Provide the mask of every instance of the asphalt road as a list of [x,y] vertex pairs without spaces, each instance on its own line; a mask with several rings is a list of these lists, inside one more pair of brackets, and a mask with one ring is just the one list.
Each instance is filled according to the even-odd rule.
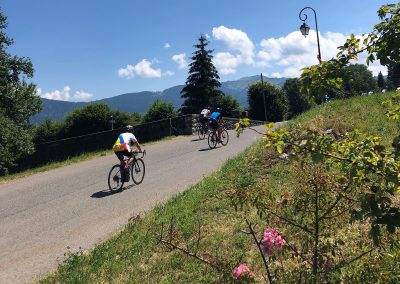
[[[128,187],[120,193],[110,194],[108,190],[107,177],[109,170],[117,161],[116,155],[109,155],[22,178],[0,185],[0,283],[29,283],[55,269],[58,263],[62,261],[66,252],[92,248],[95,244],[122,229],[130,217],[150,209],[189,187],[219,168],[227,160],[246,148],[262,136],[250,130],[246,130],[238,140],[233,131],[229,131],[230,137],[229,144],[224,147],[220,146],[210,151],[206,140],[197,140],[196,136],[177,137],[171,140],[156,143],[146,146],[147,154],[145,158],[146,175],[141,185]],[[255,129],[262,130],[262,125]]]

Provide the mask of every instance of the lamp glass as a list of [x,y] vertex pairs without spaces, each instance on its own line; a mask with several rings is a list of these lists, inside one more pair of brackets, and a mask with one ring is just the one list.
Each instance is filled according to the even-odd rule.
[[300,28],[300,30],[302,34],[302,35],[306,37],[309,33],[310,28],[304,21]]

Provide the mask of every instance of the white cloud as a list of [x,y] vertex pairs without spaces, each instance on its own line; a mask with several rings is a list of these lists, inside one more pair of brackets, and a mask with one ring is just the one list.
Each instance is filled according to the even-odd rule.
[[227,46],[230,51],[234,52],[235,51],[239,53],[236,56],[239,61],[247,64],[252,64],[254,55],[254,45],[245,32],[233,28],[231,29],[224,26],[220,26],[218,27],[214,27],[212,31],[214,39],[223,41]]
[[163,76],[173,76],[175,73],[171,71],[165,71],[167,72],[163,72],[162,75]]
[[41,88],[38,88],[37,91],[37,95],[43,98],[54,100],[69,101],[70,101],[71,97],[69,93],[70,92],[70,88],[69,86],[65,86],[62,91],[58,90],[53,91],[44,93],[42,92]]
[[178,69],[186,69],[188,66],[188,64],[186,60],[186,54],[184,53],[180,53],[182,54],[177,54],[172,56],[172,60],[178,64]]
[[76,101],[74,102],[81,101],[88,101],[91,97],[92,99],[93,95],[82,90],[80,91],[76,91],[74,95],[70,96],[72,95],[70,94],[71,88],[69,86],[64,86],[64,88],[60,91],[61,90],[56,90],[49,92],[47,92],[43,93],[41,88],[37,88],[37,95],[43,98],[54,100],[69,101]]
[[216,67],[220,73],[224,75],[236,73],[236,69],[240,62],[240,59],[236,56],[233,55],[228,52],[218,52],[220,53],[216,53],[213,59],[213,62]]
[[[301,75],[301,68],[308,66],[313,65],[318,63],[317,55],[318,51],[316,32],[311,30],[307,38],[303,37],[299,31],[293,32],[283,37],[277,38],[271,38],[262,40],[260,44],[261,50],[256,54],[259,61],[255,64],[261,65],[264,64],[283,68],[283,72],[274,72],[273,74],[278,77],[296,77]],[[344,44],[347,37],[341,33],[327,32],[327,33],[319,35],[320,41],[321,54],[323,60],[328,60],[336,56],[339,51],[337,47]],[[378,63],[374,63],[369,66],[369,68],[375,75],[380,71],[385,74],[385,68]],[[361,55],[359,61],[354,63],[365,64],[365,55]]]
[[169,49],[171,46],[167,41],[164,45],[165,50],[166,49]]
[[89,99],[93,97],[93,94],[88,93],[83,91],[83,90],[79,91],[76,91],[73,97],[73,100],[78,101],[89,101]]
[[160,69],[153,69],[151,65],[152,65],[152,63],[146,59],[142,59],[140,62],[135,65],[127,65],[126,68],[122,68],[118,70],[118,76],[121,77],[126,77],[127,79],[131,79],[135,77],[136,76],[148,78],[160,78],[165,74],[163,73],[162,73]]

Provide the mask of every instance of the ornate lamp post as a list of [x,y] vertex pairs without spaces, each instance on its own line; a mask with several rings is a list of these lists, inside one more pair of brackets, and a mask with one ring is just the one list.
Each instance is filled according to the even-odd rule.
[[317,38],[318,50],[318,59],[320,64],[321,62],[321,55],[319,37],[318,26],[317,22],[317,18],[316,13],[314,9],[310,7],[306,7],[302,9],[299,14],[299,19],[304,22],[303,23],[300,28],[302,35],[306,37],[309,33],[310,28],[307,24],[306,22],[307,18],[307,14],[302,14],[303,11],[307,9],[309,9],[313,11],[314,12],[316,29]]

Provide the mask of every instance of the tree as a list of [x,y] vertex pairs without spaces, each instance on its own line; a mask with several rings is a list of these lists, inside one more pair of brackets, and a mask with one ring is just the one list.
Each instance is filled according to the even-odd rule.
[[362,64],[351,64],[343,68],[344,72],[343,79],[344,97],[348,97],[364,94],[377,89],[377,83],[373,76],[372,72],[368,70],[367,66]]
[[110,121],[112,115],[115,121],[114,124],[114,128],[118,128],[123,126],[127,124],[127,121],[123,121],[118,113],[112,111],[109,106],[99,103],[93,103],[77,109],[67,114],[65,121],[65,136],[70,137],[77,136],[91,133],[109,130],[111,129],[111,125]]
[[[275,122],[285,120],[288,115],[289,104],[287,96],[285,92],[281,89],[270,83],[258,81],[249,86],[248,95],[249,110],[249,114],[250,118],[254,119],[271,121]],[[263,95],[265,98],[266,117],[265,118],[264,103]]]
[[36,88],[34,84],[25,82],[25,78],[32,78],[34,71],[32,64],[29,58],[13,56],[6,52],[7,47],[13,44],[13,40],[6,35],[4,31],[7,26],[7,19],[0,10],[0,134],[0,174],[6,174],[11,166],[14,166],[17,159],[26,154],[32,153],[34,149],[32,141],[32,135],[30,127],[29,118],[41,110],[41,103],[40,99],[36,94]]
[[400,62],[391,62],[388,66],[388,72],[387,81],[391,83],[392,88],[390,89],[395,89],[399,87],[400,87]]
[[64,126],[62,122],[55,121],[48,119],[47,119],[35,127],[34,132],[33,140],[35,144],[38,144],[51,141],[58,140],[56,139],[62,138],[62,134],[63,128]]
[[289,116],[290,118],[295,116],[309,109],[312,105],[312,104],[311,100],[309,96],[300,92],[299,80],[296,78],[292,78],[294,79],[290,79],[286,80],[283,86],[283,89],[286,93],[288,98],[289,104]]
[[379,72],[377,80],[377,84],[380,89],[384,89],[386,84],[385,83],[385,82],[382,72]]
[[157,99],[157,100],[153,102],[148,111],[144,114],[143,118],[143,122],[148,122],[160,120],[165,119],[172,118],[176,116],[176,111],[175,113],[174,107],[172,103],[163,102],[163,101]]
[[216,88],[221,86],[218,73],[212,62],[212,50],[207,50],[206,48],[209,42],[203,34],[198,39],[199,43],[193,46],[197,49],[191,58],[193,62],[189,64],[189,74],[184,87],[181,92],[181,96],[184,100],[184,101],[180,110],[182,114],[199,113],[205,106],[209,105],[211,97],[215,97],[222,94],[222,92]]
[[214,108],[221,108],[221,110],[222,116],[229,117],[233,117],[235,112],[241,111],[240,110],[240,105],[238,101],[232,96],[228,95],[223,95],[225,96],[218,96],[211,99],[211,106]]

